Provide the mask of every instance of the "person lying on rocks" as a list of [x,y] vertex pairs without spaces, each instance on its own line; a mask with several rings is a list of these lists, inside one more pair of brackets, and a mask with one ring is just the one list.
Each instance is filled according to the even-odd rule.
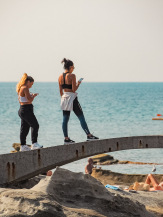
[[160,184],[152,174],[149,174],[147,177],[146,182],[145,180],[145,184],[150,184],[148,185],[153,184],[151,185],[154,187],[150,188],[150,191],[160,190],[163,191],[163,182],[160,182]]
[[85,167],[85,173],[88,174],[92,174],[92,169],[94,168],[93,164],[93,160],[94,159],[90,158],[88,159],[88,163]]
[[144,191],[154,191],[159,190],[163,191],[163,182],[160,182],[160,184],[152,174],[149,174],[146,179],[145,183],[143,182],[135,182],[134,184],[130,186],[128,190]]

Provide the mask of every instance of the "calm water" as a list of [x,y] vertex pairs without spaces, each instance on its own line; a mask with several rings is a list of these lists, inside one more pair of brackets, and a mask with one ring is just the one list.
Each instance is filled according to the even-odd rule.
[[[155,117],[157,113],[163,114],[163,83],[85,83],[83,82],[78,91],[78,97],[86,118],[90,131],[101,138],[106,138],[147,135],[163,135],[163,121],[152,121],[152,117]],[[60,109],[60,97],[57,83],[35,83],[30,92],[38,92],[39,96],[35,98],[34,105],[35,114],[40,124],[39,137],[39,143],[46,147],[59,145],[63,145],[63,137],[61,125],[62,121],[62,112]],[[16,83],[0,83],[0,97],[1,101],[0,106],[0,141],[1,145],[0,154],[7,153],[12,150],[12,143],[19,142],[20,119],[17,114],[19,106],[15,89]],[[150,150],[134,150],[122,151],[111,153],[116,159],[126,160],[163,163],[163,149],[154,149]],[[69,124],[69,136],[77,142],[85,141],[86,137],[80,126],[79,122],[75,115],[72,112]],[[105,168],[128,173],[149,173],[151,169],[151,166],[126,165],[115,165],[111,166],[106,166]],[[82,160],[63,166],[74,171],[83,171],[83,168],[86,162],[86,158]],[[163,166],[158,166],[157,173],[163,173]],[[27,143],[30,144],[30,133],[27,139]]]

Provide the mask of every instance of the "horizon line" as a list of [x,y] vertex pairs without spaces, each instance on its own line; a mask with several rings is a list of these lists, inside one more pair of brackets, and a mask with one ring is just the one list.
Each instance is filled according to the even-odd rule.
[[[85,83],[163,83],[163,81],[82,81]],[[58,81],[35,81],[35,83],[58,83]],[[0,81],[0,83],[17,83],[20,81]]]

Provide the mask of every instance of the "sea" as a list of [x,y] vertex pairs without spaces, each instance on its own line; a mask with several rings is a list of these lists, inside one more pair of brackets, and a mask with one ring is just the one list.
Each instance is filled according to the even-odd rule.
[[[135,82],[131,83],[111,82],[96,83],[82,82],[79,89],[77,91],[79,101],[83,110],[86,121],[90,130],[93,134],[101,139],[133,136],[154,135],[163,135],[163,121],[155,121],[151,119],[159,113],[163,115],[163,83],[159,82],[155,83],[149,83]],[[30,91],[34,93],[39,93],[33,103],[34,107],[34,111],[40,125],[38,142],[45,147],[63,145],[64,139],[62,129],[62,112],[60,108],[60,96],[57,82],[35,82]],[[12,145],[14,143],[19,143],[20,121],[18,114],[19,105],[16,90],[16,82],[0,82],[0,154],[9,153],[13,150]],[[111,155],[116,159],[134,161],[156,163],[160,163],[156,167],[156,174],[163,174],[163,148],[161,149],[150,149],[118,151],[109,153]],[[133,164],[119,165],[114,165],[102,166],[102,169],[111,170],[115,172],[118,172],[130,174],[147,174],[152,172],[152,165],[131,165]],[[79,120],[72,111],[71,113],[68,129],[69,131],[69,137],[77,142],[86,141],[86,136],[80,125]],[[84,168],[87,162],[87,158],[62,166],[65,168],[75,172],[84,172]],[[27,138],[27,144],[31,144],[30,132]]]

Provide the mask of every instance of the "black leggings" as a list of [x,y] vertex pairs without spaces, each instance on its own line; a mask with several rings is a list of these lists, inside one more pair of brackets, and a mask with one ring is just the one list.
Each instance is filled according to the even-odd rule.
[[25,105],[21,105],[19,110],[18,113],[18,114],[21,119],[20,137],[21,146],[26,144],[26,138],[29,132],[30,126],[31,128],[31,136],[32,144],[36,143],[37,141],[39,125],[37,120],[33,112],[33,106],[32,104],[29,104]]
[[[91,133],[90,132],[89,130],[86,122],[84,116],[82,109],[78,101],[77,97],[76,97],[73,102],[73,110],[76,115],[79,119],[81,125],[83,129],[87,135]],[[62,126],[63,132],[65,137],[68,137],[68,127],[67,127],[70,115],[70,111],[63,111],[63,121]]]

